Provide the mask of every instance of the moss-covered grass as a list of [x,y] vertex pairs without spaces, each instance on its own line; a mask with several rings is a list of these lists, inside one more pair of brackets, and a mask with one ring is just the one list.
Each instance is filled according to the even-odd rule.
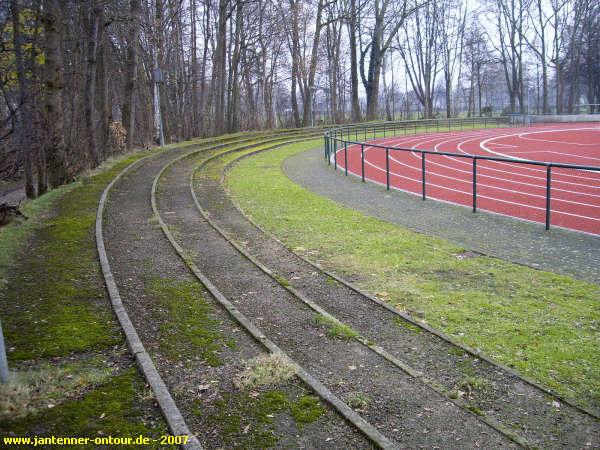
[[278,168],[285,158],[321,143],[316,141],[286,147],[249,158],[236,165],[228,176],[228,185],[243,208],[259,223],[279,237],[291,248],[302,247],[311,258],[336,271],[358,275],[360,287],[371,292],[384,291],[390,295],[386,300],[400,309],[419,313],[424,321],[474,348],[478,348],[556,391],[584,405],[600,407],[600,287],[563,276],[531,269],[490,257],[458,258],[466,249],[383,222],[343,207],[301,188],[288,180]]
[[288,415],[292,417],[298,430],[306,425],[316,421],[325,412],[318,398],[310,395],[304,395],[304,389],[288,385],[285,389],[271,390],[261,392],[251,391],[245,391],[223,392],[221,398],[214,402],[215,407],[207,408],[201,405],[194,414],[205,417],[205,422],[211,427],[216,429],[226,448],[244,449],[249,448],[260,449],[277,447],[279,439],[274,423],[278,415]]
[[[31,416],[19,419],[0,422],[0,430],[3,434],[18,437],[34,436],[45,437],[51,436],[62,437],[87,437],[93,439],[100,437],[130,437],[135,438],[141,435],[148,438],[160,440],[160,436],[170,434],[162,421],[157,423],[147,419],[148,410],[153,410],[153,397],[144,392],[144,386],[134,368],[120,375],[113,377],[109,382],[92,391],[76,399],[69,400],[55,407],[47,407]],[[167,448],[153,443],[150,448]]]
[[[46,203],[53,211],[53,215],[33,225],[35,233],[27,250],[19,255],[20,261],[13,270],[1,304],[4,330],[7,343],[9,360],[13,361],[66,355],[71,352],[110,347],[122,341],[118,326],[109,309],[97,260],[94,236],[95,213],[98,200],[105,185],[118,173],[120,165],[112,170],[84,180],[69,189],[68,194],[58,198],[56,192],[50,192],[56,201]],[[122,164],[130,163],[129,159]]]
[[20,418],[63,402],[66,398],[80,396],[82,390],[88,390],[92,387],[105,382],[113,373],[113,369],[106,367],[82,367],[78,364],[71,364],[52,366],[47,364],[43,367],[16,372],[12,372],[10,382],[0,385],[0,420]]
[[[142,378],[134,368],[121,376],[116,362],[124,345],[123,337],[110,305],[97,258],[94,229],[96,208],[103,189],[125,166],[148,153],[138,153],[110,162],[77,182],[52,191],[25,205],[24,212],[31,218],[26,221],[16,221],[0,230],[2,293],[0,297],[0,313],[12,378],[3,395],[3,412],[0,429],[19,435],[57,436],[86,435],[97,437],[101,431],[105,435],[124,437],[135,434],[164,433],[166,429],[159,412],[153,405],[154,397],[143,388]],[[145,405],[146,411],[139,410],[140,405]]]
[[[94,229],[96,209],[104,188],[125,166],[150,153],[141,152],[109,161],[100,168],[82,176],[80,181],[51,191],[38,199],[28,202],[23,209],[29,220],[18,220],[0,229],[0,312],[12,377],[11,383],[2,391],[0,430],[16,434],[102,436],[125,437],[139,435],[159,437],[166,429],[150,390],[144,387],[142,379],[135,369],[119,375],[130,362],[117,364],[118,353],[125,348],[119,325],[112,312],[97,258]],[[221,345],[235,345],[218,334],[218,323],[209,317],[200,288],[172,282],[156,288],[158,301],[163,303],[165,314],[180,318],[161,329],[169,355],[200,355],[211,365],[219,364],[218,351]],[[165,148],[199,145],[206,142],[231,143],[249,138],[259,140],[259,133],[243,134],[176,144]]]
[[153,314],[161,325],[159,330],[161,334],[161,347],[167,357],[174,359],[185,358],[199,358],[205,361],[210,366],[218,366],[223,363],[219,355],[223,345],[234,348],[236,343],[218,331],[221,322],[211,317],[212,308],[207,302],[205,298],[206,293],[200,284],[192,282],[180,282],[172,280],[153,279],[147,283],[146,291],[154,300],[156,306],[153,310]]

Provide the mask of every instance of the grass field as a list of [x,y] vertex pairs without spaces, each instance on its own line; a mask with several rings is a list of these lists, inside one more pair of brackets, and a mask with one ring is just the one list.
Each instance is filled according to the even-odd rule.
[[578,403],[598,408],[600,404],[600,286],[484,256],[464,257],[466,249],[389,224],[337,205],[290,182],[280,171],[280,165],[287,157],[322,144],[321,139],[268,152],[243,160],[232,169],[228,178],[228,186],[244,210],[255,220],[285,242],[287,246],[337,272],[353,275],[359,286],[401,309],[419,313],[427,323],[531,377],[562,395],[576,399]]

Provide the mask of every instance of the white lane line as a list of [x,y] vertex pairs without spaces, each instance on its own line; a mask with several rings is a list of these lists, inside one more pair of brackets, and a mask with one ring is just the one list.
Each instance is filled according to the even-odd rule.
[[[546,198],[545,194],[543,195],[525,192],[507,188],[505,188],[494,185],[478,182],[478,186],[486,187],[505,192],[544,199]],[[427,174],[435,175],[450,180],[460,182],[465,184],[472,185],[472,181],[462,179],[439,173],[439,172],[428,170]],[[558,198],[553,198],[553,201],[555,201],[573,204],[580,206],[585,206],[595,208],[599,206],[595,204],[591,204]],[[390,156],[391,160],[403,166],[417,169]],[[540,189],[541,190],[545,190],[545,186],[538,186],[525,183],[520,183],[531,187]],[[442,167],[447,168],[446,166],[441,165]],[[390,175],[394,172],[390,171]],[[395,173],[394,173],[396,175],[400,175]]]
[[[526,208],[530,208],[545,211],[545,207],[540,207],[529,204],[524,204],[512,201],[510,201],[478,194],[478,198],[483,198],[494,201],[520,206]],[[600,218],[595,218],[553,209],[550,211],[554,214],[560,214],[600,222]],[[428,183],[428,186],[431,186],[450,191],[469,195],[473,195],[471,191],[465,191],[458,189],[454,189],[447,186],[440,185],[433,183]],[[417,179],[406,176],[390,171],[390,175],[396,176],[400,178],[421,183],[421,178]],[[386,170],[372,163],[365,158],[365,163],[377,170],[386,173]],[[411,191],[393,186],[389,186],[395,189],[417,195],[421,194]],[[361,175],[350,170],[349,173],[360,178]],[[371,181],[381,185],[386,185],[384,183],[369,179]],[[461,205],[456,202],[446,201],[449,203]],[[560,199],[552,199],[557,201]]]
[[[541,134],[550,132],[571,131],[593,130],[597,130],[597,127],[583,127],[581,128],[545,129],[544,130],[525,132],[517,133],[499,136],[493,136],[485,140],[480,143],[480,147],[484,150],[490,153],[504,157],[510,157],[502,153],[494,151],[485,145],[497,139],[508,137],[519,137],[525,139],[523,136],[527,136],[537,134]],[[515,158],[518,159],[522,159],[526,161],[532,161],[522,158]]]

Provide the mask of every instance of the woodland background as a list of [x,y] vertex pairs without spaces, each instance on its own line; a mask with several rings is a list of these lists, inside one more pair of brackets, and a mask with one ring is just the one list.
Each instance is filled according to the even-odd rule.
[[0,179],[24,178],[28,198],[67,182],[83,170],[95,167],[106,158],[130,148],[248,130],[316,126],[347,122],[520,113],[576,112],[583,106],[589,112],[597,112],[600,101],[600,2],[593,0],[375,0],[0,0]]

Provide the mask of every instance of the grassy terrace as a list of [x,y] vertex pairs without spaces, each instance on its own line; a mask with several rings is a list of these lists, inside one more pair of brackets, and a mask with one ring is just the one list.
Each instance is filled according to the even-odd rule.
[[287,157],[322,144],[321,139],[260,154],[236,164],[228,176],[228,186],[243,209],[255,220],[285,242],[287,246],[340,273],[353,274],[359,286],[401,309],[419,313],[427,323],[535,379],[547,387],[584,405],[600,408],[600,287],[563,276],[531,269],[490,257],[464,257],[466,249],[389,224],[337,205],[290,182],[280,171],[280,165]]
[[[81,176],[79,181],[62,187],[26,204],[23,209],[29,220],[16,220],[0,229],[0,317],[4,334],[11,377],[11,382],[0,387],[0,436],[31,437],[35,435],[42,437],[137,437],[142,435],[156,440],[169,433],[151,391],[131,360],[119,325],[112,311],[97,257],[95,238],[95,217],[99,199],[106,186],[125,166],[150,153],[140,152],[107,162],[94,173]],[[156,312],[157,320],[165,319],[160,332],[171,337],[162,342],[161,349],[168,355],[204,354],[210,366],[221,363],[212,351],[220,344],[231,344],[207,315],[208,306],[196,300],[204,294],[199,288],[156,278],[149,267],[147,290],[163,308]],[[256,133],[242,133],[211,139],[215,144],[246,145],[265,139]],[[203,143],[198,140],[172,145],[167,148]]]
[[154,396],[130,360],[119,325],[112,312],[97,259],[94,229],[96,209],[104,187],[127,165],[148,153],[141,153],[110,162],[94,174],[83,176],[81,180],[53,191],[24,205],[24,213],[31,218],[25,222],[16,221],[0,229],[0,272],[2,296],[0,302],[0,314],[6,342],[11,378],[10,383],[0,388],[0,435],[20,437],[28,436],[135,437],[141,435],[156,439],[169,432],[155,404]]
[[[108,162],[93,174],[86,174],[77,182],[62,187],[26,204],[23,209],[29,220],[16,220],[0,230],[0,311],[11,375],[11,382],[0,387],[0,434],[17,436],[78,436],[95,438],[101,436],[158,438],[169,431],[142,376],[132,364],[118,323],[112,311],[97,258],[94,227],[97,205],[104,188],[124,167],[149,153],[141,152]],[[161,299],[166,302],[174,296],[182,294],[164,288]],[[187,142],[167,148],[191,144]],[[226,140],[238,138],[227,135]]]

